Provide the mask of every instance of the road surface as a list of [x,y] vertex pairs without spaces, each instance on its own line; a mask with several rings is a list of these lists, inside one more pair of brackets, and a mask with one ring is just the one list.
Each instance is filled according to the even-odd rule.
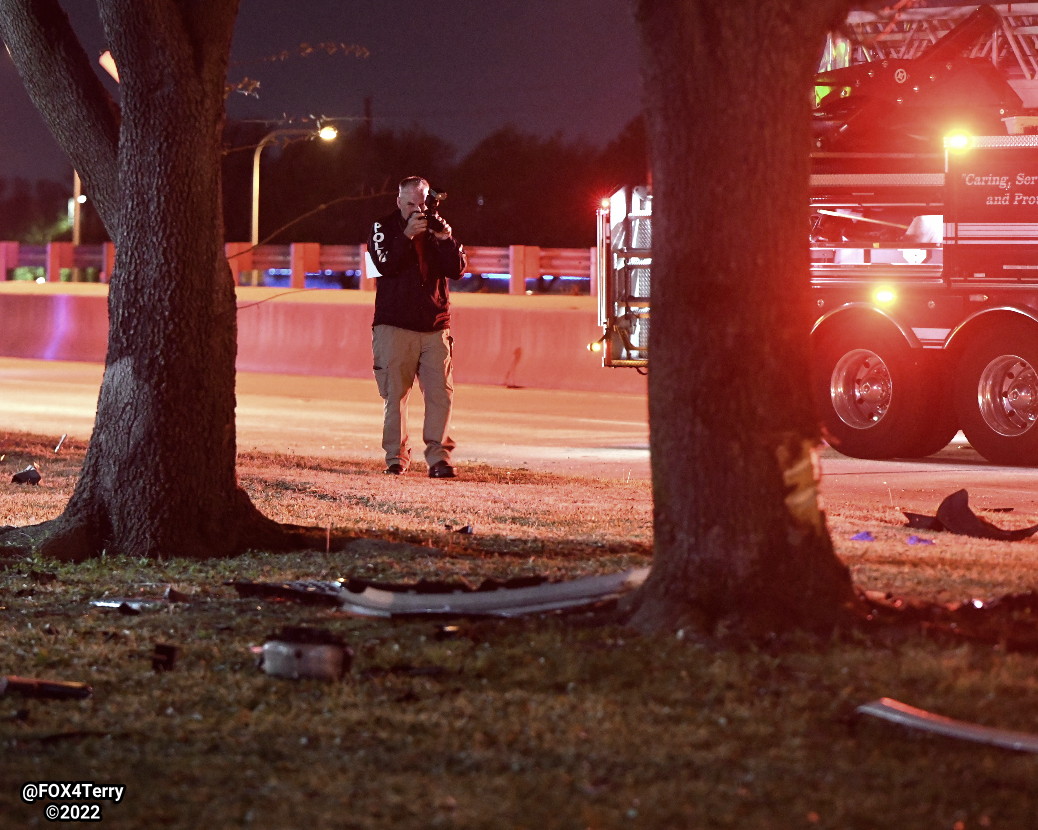
[[[477,463],[610,478],[648,478],[648,436],[646,399],[642,395],[513,388],[470,385],[456,388],[452,434],[458,445],[454,460],[463,473],[464,465]],[[237,429],[239,450],[257,449],[304,455],[383,458],[380,444],[382,403],[373,380],[268,374],[239,373],[237,389]],[[21,431],[53,436],[56,442],[63,433],[86,441],[91,433],[103,368],[99,364],[0,358],[0,431]],[[417,385],[411,397],[411,435],[420,439],[423,406]]]
[[[465,466],[479,463],[601,478],[649,479],[647,407],[644,396],[480,386],[458,386],[453,433],[459,445],[454,458],[463,476]],[[310,455],[380,458],[381,403],[372,380],[241,373],[238,378],[238,448]],[[986,462],[958,436],[958,440],[931,458],[915,461],[865,461],[845,458],[827,448],[821,455],[823,499],[829,504],[887,505],[916,512],[933,512],[943,497],[960,488],[968,488],[972,506],[1032,508],[1038,503],[1038,469],[997,467]],[[24,431],[53,436],[56,443],[62,434],[86,440],[92,428],[102,367],[96,364],[0,358],[0,431]],[[412,398],[412,434],[421,434],[421,397],[416,388]]]

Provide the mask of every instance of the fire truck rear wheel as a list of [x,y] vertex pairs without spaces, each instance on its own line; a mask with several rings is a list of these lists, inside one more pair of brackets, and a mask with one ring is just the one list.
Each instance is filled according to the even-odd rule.
[[932,452],[941,447],[929,448],[929,415],[927,401],[935,385],[925,374],[918,359],[907,344],[893,336],[863,336],[847,330],[817,343],[812,384],[816,407],[827,443],[843,454],[856,458],[880,459],[918,455],[920,447]]
[[965,351],[959,366],[955,394],[956,406],[964,434],[974,449],[991,462],[1005,465],[1038,466],[1038,329],[1032,326],[1007,326],[979,337]]

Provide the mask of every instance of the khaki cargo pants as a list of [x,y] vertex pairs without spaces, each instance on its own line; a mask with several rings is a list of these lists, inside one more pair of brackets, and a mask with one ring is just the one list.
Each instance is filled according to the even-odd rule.
[[407,470],[411,454],[407,423],[409,394],[417,377],[424,402],[423,438],[425,445],[425,459],[429,466],[441,461],[451,462],[451,453],[456,446],[449,435],[453,396],[452,351],[453,341],[448,330],[429,332],[417,332],[386,325],[373,326],[373,367],[379,393],[384,402],[384,418],[382,444],[387,465],[399,464]]

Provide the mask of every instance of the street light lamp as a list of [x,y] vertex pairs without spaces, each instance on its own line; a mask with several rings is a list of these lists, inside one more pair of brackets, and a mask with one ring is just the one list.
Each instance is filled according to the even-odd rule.
[[259,199],[260,177],[260,157],[263,149],[279,137],[292,135],[299,136],[318,137],[326,141],[334,140],[339,133],[333,125],[325,125],[316,130],[308,128],[282,128],[271,131],[261,140],[254,151],[252,173],[251,216],[251,246],[256,247],[259,243]]

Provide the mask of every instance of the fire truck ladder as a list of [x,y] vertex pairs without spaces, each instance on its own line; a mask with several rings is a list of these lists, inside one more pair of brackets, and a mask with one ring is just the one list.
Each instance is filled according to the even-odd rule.
[[969,57],[988,59],[1011,79],[1034,80],[1038,77],[1038,3],[1022,3],[1000,4],[978,8],[971,6],[959,7],[917,8],[910,0],[904,0],[891,11],[883,12],[854,11],[850,14],[840,32],[832,37],[844,39],[849,45],[851,65],[889,59],[916,59],[970,16],[975,15],[975,22],[963,30],[957,43]]

